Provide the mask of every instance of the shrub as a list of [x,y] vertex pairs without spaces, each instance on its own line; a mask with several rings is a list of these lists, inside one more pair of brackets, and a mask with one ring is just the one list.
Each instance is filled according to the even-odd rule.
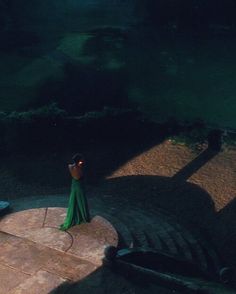
[[56,140],[56,136],[55,127],[59,121],[63,120],[66,116],[66,112],[58,107],[55,103],[53,103],[43,107],[25,112],[16,112],[16,111],[6,114],[8,113],[0,112],[0,134],[1,138],[0,145],[0,151],[4,152],[29,151],[30,149],[44,146],[45,147],[49,145],[48,143],[52,143],[53,138]]

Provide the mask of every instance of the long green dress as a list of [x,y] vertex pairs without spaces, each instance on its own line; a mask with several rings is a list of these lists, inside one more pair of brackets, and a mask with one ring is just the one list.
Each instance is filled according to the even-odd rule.
[[60,226],[60,230],[66,230],[75,225],[90,221],[90,217],[88,207],[86,196],[84,194],[81,181],[74,178],[72,178],[71,191],[69,201],[66,218],[65,219],[64,223]]

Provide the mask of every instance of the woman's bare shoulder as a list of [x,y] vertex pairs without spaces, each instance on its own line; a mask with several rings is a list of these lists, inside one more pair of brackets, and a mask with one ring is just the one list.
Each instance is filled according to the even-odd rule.
[[72,170],[76,168],[76,165],[74,164],[68,164],[69,171],[70,170]]

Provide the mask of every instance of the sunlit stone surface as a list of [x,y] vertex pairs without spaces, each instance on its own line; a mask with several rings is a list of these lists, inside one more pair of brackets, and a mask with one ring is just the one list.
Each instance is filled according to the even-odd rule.
[[[15,294],[20,293],[48,293],[57,286],[66,281],[79,281],[94,272],[102,263],[105,248],[110,245],[117,246],[118,242],[118,236],[116,231],[108,221],[100,216],[93,217],[90,223],[82,224],[71,228],[67,231],[60,231],[58,228],[63,221],[66,215],[66,208],[42,208],[22,211],[4,216],[0,220],[0,246],[1,250],[0,259],[0,276],[1,280],[0,289],[0,294],[7,293]],[[16,278],[11,282],[13,276]]]

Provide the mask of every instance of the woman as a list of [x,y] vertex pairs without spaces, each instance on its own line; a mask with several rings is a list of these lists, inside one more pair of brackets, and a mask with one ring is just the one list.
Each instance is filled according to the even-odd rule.
[[60,230],[66,230],[75,225],[90,221],[89,211],[88,209],[87,200],[83,192],[82,185],[81,180],[82,182],[83,176],[83,170],[84,162],[83,158],[81,154],[75,154],[72,159],[74,163],[68,165],[69,170],[72,177],[71,193],[70,194],[69,203],[67,211],[67,214],[64,223],[60,226]]

